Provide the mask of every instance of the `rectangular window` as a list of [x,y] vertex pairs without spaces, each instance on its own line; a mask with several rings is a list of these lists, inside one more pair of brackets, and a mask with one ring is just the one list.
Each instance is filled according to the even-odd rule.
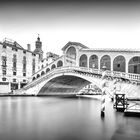
[[16,79],[13,79],[13,82],[16,82]]
[[26,76],[26,73],[23,73],[23,76]]
[[18,49],[13,47],[12,50],[14,51],[18,51]]
[[6,81],[6,78],[2,78],[3,81]]
[[3,45],[3,48],[6,48],[6,45]]
[[7,59],[6,56],[2,56],[2,74],[5,75],[6,75],[6,67],[7,67],[6,63]]
[[13,75],[16,75],[16,72],[13,72]]
[[3,72],[3,75],[6,75],[6,70],[1,71]]

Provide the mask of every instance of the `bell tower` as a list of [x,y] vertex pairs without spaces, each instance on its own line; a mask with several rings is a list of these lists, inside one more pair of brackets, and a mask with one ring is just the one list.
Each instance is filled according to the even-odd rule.
[[34,51],[35,54],[39,54],[39,60],[41,61],[43,58],[42,43],[40,40],[39,33],[38,36],[36,43],[35,41],[35,47],[36,47]]

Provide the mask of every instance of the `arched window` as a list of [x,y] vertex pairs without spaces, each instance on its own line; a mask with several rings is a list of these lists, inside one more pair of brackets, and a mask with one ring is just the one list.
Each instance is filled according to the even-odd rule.
[[105,55],[101,58],[100,63],[100,69],[103,69],[103,66],[107,67],[106,68],[106,70],[111,70],[111,59],[109,55]]
[[140,74],[140,56],[136,56],[134,57],[129,60],[128,67],[128,72],[131,73]]
[[125,68],[126,70],[125,66],[126,68],[125,64],[126,65],[125,57],[120,55],[116,57],[115,58],[113,62],[113,71],[116,71],[125,72]]
[[51,67],[51,69],[57,68],[56,67],[54,63]]
[[89,59],[89,67],[92,68],[98,69],[98,56],[96,55],[91,55]]
[[45,72],[43,70],[41,73],[41,76],[45,74]]
[[37,74],[37,78],[41,77],[39,76],[41,75]]
[[79,66],[82,67],[87,67],[87,57],[84,53],[83,55],[81,55],[79,62]]
[[57,63],[57,67],[62,67],[63,65],[63,63],[60,59]]
[[48,67],[46,70],[46,73],[50,71],[50,69]]
[[67,57],[74,59],[76,59],[76,49],[73,47],[69,47],[66,53]]

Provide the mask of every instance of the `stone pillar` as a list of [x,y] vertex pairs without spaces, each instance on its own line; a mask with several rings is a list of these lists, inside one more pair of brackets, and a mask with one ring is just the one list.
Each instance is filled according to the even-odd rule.
[[18,82],[18,89],[20,89],[20,82]]
[[87,68],[89,68],[89,56],[87,54]]
[[98,55],[98,70],[100,70],[100,57]]
[[111,71],[113,71],[113,62],[114,58],[111,58]]
[[129,69],[128,71],[128,65],[129,61],[127,57],[126,60],[125,72],[128,73]]

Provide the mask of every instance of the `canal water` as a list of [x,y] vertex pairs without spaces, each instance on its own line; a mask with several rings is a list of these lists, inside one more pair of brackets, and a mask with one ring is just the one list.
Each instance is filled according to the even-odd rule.
[[122,140],[128,139],[126,140],[133,139],[140,139],[140,118],[132,117],[126,117],[120,112],[116,112],[113,108],[112,102],[108,99],[106,102],[105,118],[103,120],[100,116],[100,110],[101,104],[100,100],[91,98],[75,98],[53,97],[1,97],[0,100],[0,140],[117,140],[124,139]]

